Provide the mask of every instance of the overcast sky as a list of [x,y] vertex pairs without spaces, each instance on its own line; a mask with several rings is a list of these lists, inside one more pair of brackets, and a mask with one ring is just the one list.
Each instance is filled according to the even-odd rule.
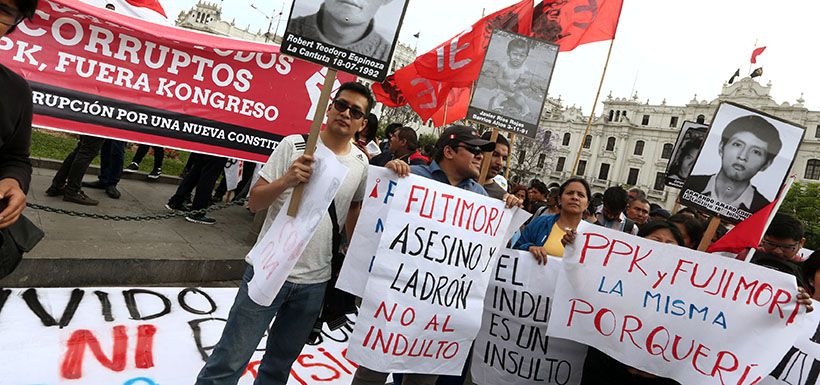
[[[759,79],[764,85],[771,80],[773,100],[793,104],[803,92],[806,108],[820,111],[820,55],[817,40],[820,35],[820,0],[800,0],[765,1],[757,0],[691,0],[685,1],[625,0],[619,27],[601,97],[605,98],[611,90],[614,97],[629,97],[637,90],[640,101],[658,104],[665,98],[668,105],[685,105],[696,93],[699,100],[712,100],[718,95],[724,82],[739,68],[743,77],[751,73],[749,60],[756,41],[758,46],[768,46],[755,65],[764,67],[764,75]],[[484,9],[488,14],[514,2],[510,0],[411,0],[400,36],[402,42],[417,47],[420,55],[450,38],[479,19]],[[573,51],[560,53],[549,91],[551,97],[561,96],[565,106],[582,106],[584,113],[590,113],[610,42],[600,42],[580,46]],[[274,15],[273,28],[280,11],[284,7],[279,32],[284,32],[291,0],[232,0],[223,3],[223,20],[236,20],[237,25],[263,31],[268,27],[267,15]],[[174,20],[181,10],[191,9],[198,0],[162,0],[168,14]],[[412,37],[417,31],[421,34],[419,39]],[[251,3],[262,12],[250,8]]]

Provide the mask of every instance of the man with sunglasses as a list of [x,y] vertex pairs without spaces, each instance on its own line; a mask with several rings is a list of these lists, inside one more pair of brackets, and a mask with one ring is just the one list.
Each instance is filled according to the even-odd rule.
[[[221,337],[197,378],[196,385],[235,385],[243,374],[262,337],[268,332],[265,353],[257,370],[255,384],[286,384],[293,363],[299,355],[310,334],[322,308],[326,287],[331,277],[331,268],[333,228],[330,215],[326,212],[318,227],[283,286],[270,306],[259,306],[248,297],[248,284],[254,273],[252,265],[247,268]],[[365,127],[374,100],[368,88],[356,82],[349,82],[341,85],[326,113],[327,125],[318,137],[318,145],[327,147],[349,171],[333,201],[340,227],[344,225],[348,236],[352,235],[364,195],[368,164],[366,155],[351,142],[355,134]],[[305,141],[301,135],[289,135],[281,141],[259,173],[261,177],[250,193],[249,207],[252,212],[268,209],[258,240],[262,239],[271,228],[273,221],[296,186],[310,181],[314,156],[304,155]]]
[[[488,196],[487,191],[475,180],[479,178],[484,153],[495,151],[496,143],[483,139],[474,129],[465,126],[453,125],[444,130],[436,144],[433,159],[430,165],[417,165],[411,166],[398,158],[389,162],[384,166],[402,176],[406,176],[411,173],[483,195]],[[388,373],[379,372],[360,365],[354,375],[352,385],[380,385],[385,384]],[[395,381],[407,385],[435,385],[440,376],[429,374],[404,374],[394,376]],[[519,206],[520,201],[514,194],[508,194],[504,197],[507,207]],[[463,383],[463,378],[456,376],[448,376],[451,381]],[[400,382],[397,377],[402,377]]]
[[799,253],[805,242],[803,224],[796,218],[787,214],[777,213],[774,217],[763,238],[760,243],[759,248],[770,254],[791,262],[802,262]]
[[[0,65],[0,124],[0,229],[8,228],[19,219],[25,206],[32,170],[30,160],[32,109],[31,89],[23,78],[4,66]],[[32,17],[37,7],[37,0],[0,0],[0,38],[14,31],[17,25],[25,19]]]

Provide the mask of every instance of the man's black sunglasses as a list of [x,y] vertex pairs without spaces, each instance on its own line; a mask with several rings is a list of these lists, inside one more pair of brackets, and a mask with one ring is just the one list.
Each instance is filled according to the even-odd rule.
[[333,108],[337,111],[342,113],[348,109],[351,118],[356,120],[364,118],[365,113],[357,108],[352,106],[351,104],[343,100],[334,100],[332,103]]
[[0,23],[9,27],[13,27],[17,25],[22,22],[25,17],[18,11],[4,4],[0,4]]
[[478,156],[478,155],[483,153],[483,151],[480,147],[476,146],[473,146],[462,144],[456,147],[463,148],[474,155],[474,156]]

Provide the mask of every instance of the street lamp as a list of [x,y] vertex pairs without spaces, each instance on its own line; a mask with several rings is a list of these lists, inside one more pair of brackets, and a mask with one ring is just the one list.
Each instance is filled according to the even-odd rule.
[[[269,23],[266,34],[265,35],[265,43],[268,43],[269,41],[270,32],[272,27],[273,17],[267,15],[253,4],[250,4],[250,7],[255,10],[261,14],[267,19],[268,19]],[[282,13],[280,10],[279,16],[280,14],[280,18],[281,20],[281,15]],[[277,23],[277,31],[278,29],[278,21]],[[274,41],[275,43],[275,38]]]

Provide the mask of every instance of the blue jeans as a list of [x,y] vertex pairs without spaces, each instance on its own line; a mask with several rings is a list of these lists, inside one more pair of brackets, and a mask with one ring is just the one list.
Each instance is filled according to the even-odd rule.
[[253,267],[248,267],[230,312],[220,340],[197,377],[196,385],[235,385],[243,374],[262,337],[268,329],[272,319],[276,317],[269,331],[264,355],[257,369],[258,374],[254,384],[259,385],[279,384],[283,385],[287,383],[291,367],[303,348],[319,315],[327,283],[311,284],[297,284],[286,282],[270,306],[260,306],[249,298],[247,285],[253,275]]

